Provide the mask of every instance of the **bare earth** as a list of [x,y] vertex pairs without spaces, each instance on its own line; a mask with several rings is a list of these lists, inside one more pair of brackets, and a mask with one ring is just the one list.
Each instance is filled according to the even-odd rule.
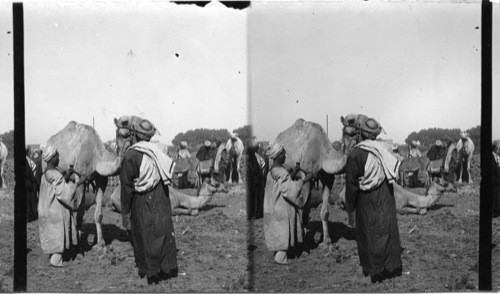
[[[457,291],[477,291],[478,275],[479,215],[479,157],[475,156],[473,163],[472,175],[474,183],[470,185],[459,185],[457,194],[446,193],[434,208],[430,209],[427,215],[397,215],[402,248],[403,276],[372,285],[369,277],[364,277],[359,262],[354,232],[347,227],[347,213],[334,204],[330,204],[330,232],[335,248],[330,252],[319,247],[310,250],[309,255],[304,254],[298,258],[290,260],[288,265],[278,265],[273,262],[273,253],[267,250],[265,244],[262,219],[253,221],[255,238],[249,248],[253,249],[254,263],[254,291],[263,292],[269,291],[278,292],[380,292],[391,291],[400,292],[415,291],[420,292]],[[314,191],[312,201],[319,206],[311,211],[311,227],[315,232],[315,238],[317,242],[321,234],[321,224],[319,216],[320,191]],[[494,289],[500,289],[500,266],[499,249],[495,247],[493,260]],[[494,243],[499,244],[500,238],[499,220],[494,220]],[[333,192],[338,194],[342,187],[336,184]],[[413,189],[414,192],[424,194],[424,189]]]

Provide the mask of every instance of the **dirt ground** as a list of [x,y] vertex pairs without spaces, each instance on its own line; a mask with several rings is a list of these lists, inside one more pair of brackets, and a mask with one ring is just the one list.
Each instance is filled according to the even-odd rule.
[[[329,227],[334,247],[332,251],[325,250],[321,247],[317,247],[295,259],[289,260],[289,265],[278,265],[273,262],[273,253],[267,250],[265,244],[262,219],[253,221],[254,239],[248,247],[252,250],[254,291],[261,292],[346,292],[379,292],[392,291],[399,292],[477,291],[478,277],[479,199],[479,158],[476,157],[472,167],[473,184],[458,185],[458,193],[445,193],[436,206],[428,211],[428,215],[397,215],[402,248],[403,276],[372,285],[370,277],[364,277],[360,266],[354,232],[347,227],[347,213],[335,204],[335,195],[329,207],[330,211]],[[321,198],[320,191],[314,191],[312,201],[319,206],[312,210],[310,229],[315,231],[315,241],[319,241],[321,234],[321,224],[319,216]],[[494,289],[500,289],[500,253],[496,246],[493,252]],[[500,244],[500,236],[499,219],[494,219],[494,243]],[[334,185],[334,194],[340,192],[342,186]],[[424,189],[411,189],[417,193],[424,194]]]
[[[139,291],[154,292],[167,292],[242,291],[244,285],[248,288],[248,280],[246,272],[247,260],[245,252],[247,239],[244,185],[229,185],[229,193],[216,193],[211,201],[198,216],[177,216],[173,217],[178,254],[179,277],[154,285],[148,285],[146,279],[139,279],[133,255],[133,250],[128,240],[128,236],[122,225],[121,215],[111,211],[109,207],[103,207],[103,234],[109,252],[105,255],[94,246],[88,246],[84,255],[79,255],[73,260],[69,260],[65,268],[54,268],[49,265],[47,255],[42,253],[39,238],[37,220],[28,224],[28,266],[27,292],[35,292],[77,292],[135,292]],[[93,207],[84,218],[84,235],[90,245],[94,244],[95,225],[93,223]],[[196,189],[181,190],[186,194],[195,195]],[[108,195],[113,191],[109,188],[105,194],[104,203],[108,202]]]

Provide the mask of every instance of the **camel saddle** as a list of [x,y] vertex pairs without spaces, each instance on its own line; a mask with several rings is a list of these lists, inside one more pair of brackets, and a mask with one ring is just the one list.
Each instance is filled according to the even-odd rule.
[[207,159],[209,160],[201,161],[199,163],[199,169],[201,174],[208,174],[210,173],[213,166],[213,159]]
[[440,158],[440,159],[433,160],[429,162],[429,166],[431,174],[437,174],[441,173],[441,171],[444,165],[444,158]]

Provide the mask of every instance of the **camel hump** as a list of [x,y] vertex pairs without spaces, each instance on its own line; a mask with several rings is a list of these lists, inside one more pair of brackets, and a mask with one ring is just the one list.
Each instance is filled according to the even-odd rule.
[[283,145],[287,155],[285,165],[290,166],[294,166],[298,163],[300,163],[301,168],[308,172],[316,173],[323,168],[325,160],[341,161],[342,157],[333,147],[324,130],[319,124],[299,118],[297,119],[293,125],[278,135],[275,142]]
[[47,142],[47,146],[53,146],[59,151],[60,159],[59,167],[63,170],[67,170],[70,165],[74,165],[75,171],[86,176],[91,174],[96,171],[97,163],[101,161],[105,152],[105,148],[103,143],[95,129],[88,125],[80,123],[71,120],[66,126],[66,127],[51,137]]

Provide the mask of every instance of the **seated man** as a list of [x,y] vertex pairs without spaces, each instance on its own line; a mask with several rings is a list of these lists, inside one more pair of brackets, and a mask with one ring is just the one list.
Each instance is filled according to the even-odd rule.
[[405,159],[400,155],[399,150],[399,146],[395,144],[394,144],[390,147],[392,147],[393,154],[399,161],[403,161]]
[[190,153],[189,152],[186,148],[187,148],[187,143],[186,141],[182,141],[179,146],[178,158],[188,158],[190,157]]
[[200,148],[196,155],[197,159],[200,161],[199,165],[199,169],[200,183],[202,183],[203,182],[205,178],[210,177],[213,171],[214,161],[214,153],[215,149],[212,148],[212,146],[211,142],[207,140],[204,145],[205,146],[200,147]]
[[409,157],[411,158],[416,157],[420,157],[422,156],[420,151],[417,147],[418,143],[417,141],[412,141],[410,145]]
[[427,151],[427,156],[431,161],[441,159],[445,157],[446,155],[446,148],[447,146],[441,140],[437,140],[435,144],[431,146],[428,152]]
[[211,142],[207,140],[203,146],[201,146],[196,155],[196,157],[201,163],[201,161],[205,161],[213,158],[213,151],[211,147]]

